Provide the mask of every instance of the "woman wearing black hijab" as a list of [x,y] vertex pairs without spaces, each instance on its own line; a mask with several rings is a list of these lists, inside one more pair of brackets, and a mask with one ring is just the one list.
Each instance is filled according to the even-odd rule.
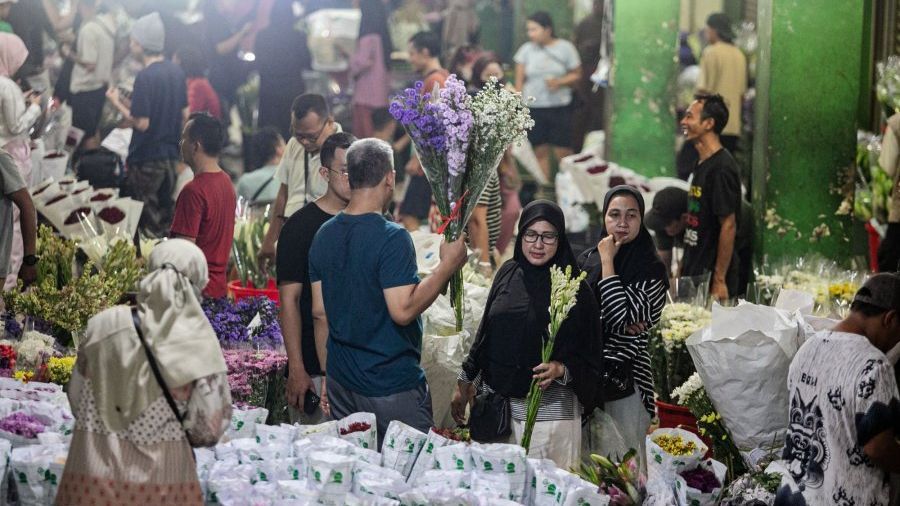
[[634,187],[622,185],[611,189],[605,197],[603,211],[604,222],[598,246],[581,253],[578,264],[589,274],[586,281],[595,292],[601,311],[605,340],[603,353],[605,366],[601,392],[604,402],[604,410],[616,423],[620,432],[625,439],[625,448],[642,449],[646,434],[655,411],[653,378],[648,348],[649,330],[657,324],[666,301],[666,294],[669,284],[667,270],[657,254],[653,240],[643,223],[645,208],[642,195]]
[[567,240],[563,213],[557,205],[548,201],[534,201],[523,210],[513,258],[505,263],[494,278],[481,324],[470,352],[463,365],[452,407],[454,418],[460,423],[464,423],[466,406],[472,401],[478,383],[483,392],[494,392],[509,400],[515,441],[521,440],[526,412],[526,398],[533,378],[538,378],[544,391],[533,434],[529,456],[537,458],[549,458],[565,469],[579,463],[582,407],[592,411],[595,406],[596,390],[599,380],[602,339],[598,309],[591,290],[583,284],[576,303],[557,335],[554,352],[550,363],[541,363],[541,352],[548,326],[551,284],[550,267],[554,265],[564,269],[570,265],[577,274],[576,259]]

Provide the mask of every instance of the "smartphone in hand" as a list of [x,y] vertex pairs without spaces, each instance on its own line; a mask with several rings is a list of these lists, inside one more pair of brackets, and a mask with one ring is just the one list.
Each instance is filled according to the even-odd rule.
[[311,388],[305,394],[303,410],[306,415],[310,415],[314,414],[319,407],[321,399]]

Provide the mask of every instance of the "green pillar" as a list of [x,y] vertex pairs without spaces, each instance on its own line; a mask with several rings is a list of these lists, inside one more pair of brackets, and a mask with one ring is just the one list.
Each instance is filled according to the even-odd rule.
[[860,227],[845,217],[835,215],[843,196],[832,190],[843,184],[842,176],[854,161],[859,103],[864,2],[835,2],[831,0],[806,0],[802,2],[786,2],[778,0],[760,0],[758,13],[760,46],[756,90],[756,111],[753,162],[753,199],[757,222],[756,258],[800,258],[814,252],[846,263],[854,252],[853,243]]
[[615,28],[612,112],[609,122],[609,159],[646,176],[674,175],[675,171],[675,138],[677,131],[675,109],[675,83],[677,76],[677,55],[679,4],[677,0],[616,1],[614,17]]

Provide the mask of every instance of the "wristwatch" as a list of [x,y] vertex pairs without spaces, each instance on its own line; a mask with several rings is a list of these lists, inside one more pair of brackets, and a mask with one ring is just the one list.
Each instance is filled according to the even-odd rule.
[[38,262],[39,258],[35,255],[33,254],[29,254],[31,255],[25,255],[23,259],[23,264],[30,267],[35,266]]

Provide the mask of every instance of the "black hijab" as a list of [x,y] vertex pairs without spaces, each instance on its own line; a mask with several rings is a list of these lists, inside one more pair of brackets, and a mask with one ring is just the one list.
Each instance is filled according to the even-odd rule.
[[[562,211],[555,203],[543,200],[530,203],[523,211],[520,221],[514,256],[502,266],[496,275],[489,294],[481,324],[463,368],[472,380],[480,371],[484,380],[496,392],[506,397],[523,398],[527,395],[533,374],[532,369],[541,362],[541,352],[550,318],[549,311],[551,286],[550,267],[555,265],[563,269],[571,265],[574,276],[579,273],[575,258],[565,232],[565,220]],[[596,299],[584,283],[576,303],[558,334],[552,359],[564,363],[574,378],[572,386],[582,405],[591,410],[595,405],[596,388],[599,383],[602,343],[602,331]],[[529,226],[540,220],[546,221],[555,227],[559,235],[556,254],[544,266],[534,266],[527,260],[522,249],[523,237]]]
[[[609,234],[605,227],[605,218],[611,202],[614,197],[622,195],[629,195],[635,198],[638,204],[641,218],[640,231],[634,240],[621,246],[614,260],[615,271],[625,286],[642,281],[660,279],[668,289],[669,283],[668,270],[658,255],[655,244],[649,232],[644,224],[645,204],[641,193],[633,187],[628,185],[620,185],[609,190],[605,197],[602,213],[601,240]],[[595,247],[583,252],[577,260],[582,269],[588,272],[587,282],[594,288],[602,277],[602,265],[599,253]]]

